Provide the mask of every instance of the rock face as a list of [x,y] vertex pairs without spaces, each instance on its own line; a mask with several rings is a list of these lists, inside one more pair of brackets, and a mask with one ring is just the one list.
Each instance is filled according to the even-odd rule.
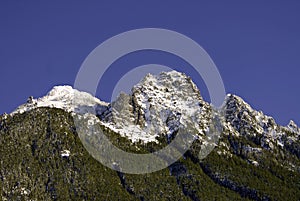
[[[226,122],[230,124],[229,130],[235,130],[238,134],[243,136],[265,149],[272,150],[278,150],[284,147],[299,156],[299,151],[293,148],[298,148],[297,142],[299,144],[299,129],[295,123],[292,120],[287,127],[281,126],[277,124],[273,118],[265,115],[260,111],[259,112],[251,108],[252,107],[240,98],[234,95],[228,95],[225,101],[223,109],[225,112],[225,116]],[[291,144],[294,144],[292,150],[289,148]]]
[[[13,113],[0,116],[0,192],[1,200],[300,200],[300,134],[298,126],[292,121],[286,127],[277,124],[273,118],[255,110],[240,97],[229,94],[225,99],[222,109],[217,111],[202,99],[199,91],[191,79],[182,73],[172,71],[154,75],[147,75],[140,83],[133,87],[131,94],[121,94],[116,101],[110,104],[103,102],[87,93],[78,91],[69,86],[56,86],[44,97],[37,99],[32,98]],[[190,127],[196,139],[189,151],[179,160],[168,168],[151,174],[139,175],[124,174],[105,167],[91,157],[81,144],[73,120],[74,114],[90,119],[90,124],[99,124],[113,144],[126,151],[137,153],[149,153],[161,148],[171,141],[180,127]],[[210,124],[216,115],[223,130],[214,150],[205,159],[198,159],[199,147],[211,129]]]
[[140,140],[147,142],[156,141],[156,137],[163,135],[172,136],[177,131],[180,126],[186,126],[192,122],[194,128],[197,132],[193,134],[199,137],[204,135],[206,129],[208,128],[207,121],[210,115],[210,107],[208,103],[204,102],[196,85],[192,82],[190,78],[183,74],[175,71],[164,72],[156,76],[149,74],[138,84],[132,88],[132,93],[128,95],[126,94],[121,94],[116,101],[110,105],[109,112],[104,115],[100,116],[105,124],[114,131],[126,136],[134,142]]
[[292,120],[291,119],[287,127],[292,131],[290,132],[300,133],[300,128],[295,124],[296,123]]

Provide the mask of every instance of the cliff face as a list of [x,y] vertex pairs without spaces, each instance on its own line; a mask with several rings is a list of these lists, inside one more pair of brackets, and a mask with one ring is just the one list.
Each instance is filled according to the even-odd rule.
[[[278,125],[273,118],[255,110],[238,96],[228,94],[221,109],[217,111],[203,100],[198,89],[188,77],[181,73],[173,71],[154,76],[149,74],[137,85],[133,87],[131,94],[121,94],[117,100],[111,104],[105,103],[90,95],[67,86],[54,87],[44,98],[32,99],[11,114],[0,115],[0,193],[2,200],[288,200],[300,200],[300,134],[298,126],[292,120],[287,127]],[[138,153],[150,153],[165,146],[173,139],[179,127],[193,127],[196,141],[180,160],[161,171],[140,175],[133,175],[111,170],[92,158],[83,146],[78,136],[73,120],[74,115],[81,115],[92,119],[92,123],[100,126],[113,144],[126,151]],[[218,116],[221,127],[221,135],[211,153],[205,159],[199,159],[198,155],[210,129],[210,123],[214,115]]]

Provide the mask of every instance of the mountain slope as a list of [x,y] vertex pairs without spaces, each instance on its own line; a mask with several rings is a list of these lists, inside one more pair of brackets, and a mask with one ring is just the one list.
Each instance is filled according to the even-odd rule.
[[[198,154],[208,134],[213,115],[213,108],[203,100],[198,89],[186,75],[174,71],[155,75],[148,75],[137,85],[133,87],[131,95],[121,94],[117,100],[111,104],[105,103],[84,92],[80,92],[68,86],[55,87],[45,97],[38,99],[30,98],[27,104],[20,106],[13,114],[0,116],[0,193],[3,200],[193,200],[300,200],[300,134],[298,126],[292,122],[286,127],[278,125],[273,119],[255,110],[238,96],[228,94],[222,108],[218,111],[222,132],[216,147],[206,158],[199,160]],[[195,140],[190,150],[178,161],[167,168],[157,172],[141,175],[124,174],[105,167],[91,157],[81,144],[73,120],[74,115],[81,115],[90,119],[92,123],[101,126],[113,144],[126,151],[138,153],[149,153],[164,147],[174,138],[179,127],[193,126]]]

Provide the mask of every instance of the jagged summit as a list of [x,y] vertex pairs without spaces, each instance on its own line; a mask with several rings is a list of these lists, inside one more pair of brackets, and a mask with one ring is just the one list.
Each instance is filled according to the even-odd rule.
[[292,120],[290,120],[289,124],[286,126],[289,128],[293,131],[296,132],[300,132],[300,130],[297,124]]
[[251,127],[256,128],[257,132],[262,133],[264,130],[269,129],[276,129],[277,125],[272,117],[266,115],[261,111],[257,111],[255,110],[247,103],[240,97],[235,95],[229,94],[226,98],[223,107],[225,118],[238,130],[247,124],[248,127]]
[[170,91],[176,91],[177,94],[197,94],[199,99],[203,100],[200,94],[200,92],[196,85],[193,82],[190,77],[181,72],[178,72],[173,70],[173,71],[166,72],[162,72],[158,75],[147,74],[138,84],[133,87],[132,92],[133,93],[137,90],[151,88],[152,85],[156,91],[158,88],[162,91],[160,92],[164,92],[168,93],[170,89]]
[[[46,96],[36,99],[30,97],[27,102],[16,109],[12,114],[21,113],[40,107],[49,107],[60,108],[68,112],[79,114],[91,113],[93,120],[128,138],[133,142],[141,140],[144,142],[156,141],[156,136],[165,135],[169,136],[176,132],[180,126],[193,126],[196,131],[195,135],[201,138],[208,129],[209,122],[211,117],[211,106],[203,100],[199,90],[190,78],[183,73],[175,71],[163,72],[158,75],[147,74],[137,85],[134,85],[130,94],[120,94],[116,101],[110,104],[102,101],[88,93],[79,91],[69,86],[55,86]],[[273,118],[255,110],[241,98],[232,94],[228,94],[225,98],[221,113],[224,117],[221,123],[225,128],[231,132],[243,135],[248,135],[252,133],[263,135],[266,142],[260,142],[263,144],[267,144],[272,141],[277,144],[284,145],[281,139],[284,134],[284,130],[288,130],[299,136],[300,130],[292,120],[287,127],[279,126]]]
[[133,141],[141,140],[146,141],[155,141],[155,138],[160,135],[171,135],[178,130],[179,126],[186,126],[192,123],[196,131],[197,129],[196,135],[203,135],[207,128],[207,124],[209,117],[209,111],[210,107],[208,103],[204,102],[200,94],[200,92],[190,78],[184,74],[174,71],[163,72],[158,75],[153,75],[149,74],[136,85],[132,89],[132,94],[123,94],[118,97],[116,101],[111,104],[109,112],[102,118],[106,126],[110,127],[113,131],[120,133]]

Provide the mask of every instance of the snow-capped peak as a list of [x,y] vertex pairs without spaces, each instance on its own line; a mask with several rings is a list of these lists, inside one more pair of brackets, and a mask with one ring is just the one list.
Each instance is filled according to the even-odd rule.
[[196,131],[195,135],[204,134],[204,131],[207,127],[207,121],[209,114],[209,104],[205,103],[200,95],[200,93],[196,86],[189,77],[182,73],[174,71],[163,72],[158,75],[153,75],[149,74],[139,83],[132,88],[132,93],[128,95],[124,94],[120,95],[118,99],[112,103],[111,113],[102,119],[108,123],[106,125],[116,132],[120,133],[133,141],[137,141],[141,139],[144,141],[156,141],[155,138],[159,135],[172,135],[181,126],[186,126],[192,123]]
[[68,112],[74,112],[79,113],[94,112],[96,107],[101,106],[107,106],[108,104],[100,100],[88,93],[79,91],[74,89],[70,86],[56,86],[48,92],[48,94],[41,98],[35,99],[29,96],[28,102],[23,105],[17,108],[12,114],[18,113],[22,113],[39,107],[44,107],[59,108],[64,110]]

